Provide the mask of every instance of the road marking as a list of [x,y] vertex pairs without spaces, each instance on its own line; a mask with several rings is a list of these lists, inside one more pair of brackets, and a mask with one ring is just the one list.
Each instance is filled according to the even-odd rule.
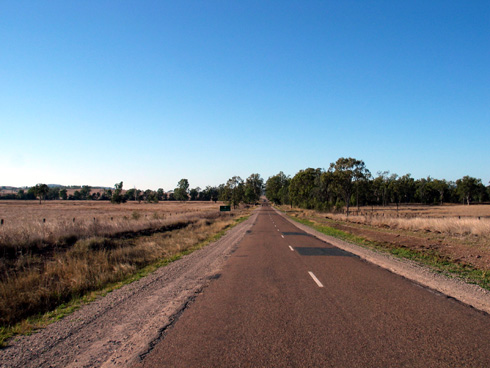
[[295,250],[290,246],[289,247],[291,251],[293,251]]
[[284,235],[281,234],[281,237],[284,238]]
[[278,232],[281,230],[277,229]]
[[323,285],[314,274],[310,271],[308,271],[309,274],[318,286],[319,287],[323,287]]

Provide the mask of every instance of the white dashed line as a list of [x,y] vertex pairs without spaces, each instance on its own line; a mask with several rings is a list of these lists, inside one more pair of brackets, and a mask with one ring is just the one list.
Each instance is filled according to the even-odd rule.
[[308,271],[309,274],[318,286],[319,287],[323,287],[323,285],[314,274],[310,271]]
[[284,235],[281,234],[281,237],[284,238]]
[[290,246],[289,247],[291,251],[293,251],[295,250]]

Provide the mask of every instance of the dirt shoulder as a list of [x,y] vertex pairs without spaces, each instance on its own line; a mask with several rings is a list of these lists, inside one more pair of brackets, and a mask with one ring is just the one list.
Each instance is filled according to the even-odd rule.
[[0,367],[125,367],[152,349],[164,332],[203,288],[213,279],[217,277],[223,265],[257,218],[255,213],[246,221],[229,230],[226,235],[219,240],[168,265],[159,269],[145,278],[125,286],[92,303],[85,306],[68,317],[53,324],[31,336],[21,336],[11,342],[10,346],[0,351]]
[[[424,286],[460,301],[484,312],[490,313],[490,292],[476,285],[467,283],[457,278],[451,278],[436,272],[427,267],[411,261],[397,258],[389,254],[369,249],[343,241],[334,237],[326,235],[306,225],[296,222],[289,218],[279,211],[278,212],[284,217],[306,232],[324,241],[332,244],[342,249],[357,255],[369,262],[391,271]],[[347,225],[338,225],[339,229],[373,240],[383,242],[396,241],[406,246],[411,241],[418,246],[424,246],[424,242],[416,239],[409,239],[407,244],[407,239],[395,234],[382,234],[373,230],[363,229],[351,227]]]

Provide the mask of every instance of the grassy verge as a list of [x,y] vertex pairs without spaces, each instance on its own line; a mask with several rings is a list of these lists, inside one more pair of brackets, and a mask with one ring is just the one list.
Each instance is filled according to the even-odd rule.
[[[50,311],[33,314],[12,324],[0,326],[0,347],[5,347],[8,339],[20,334],[30,334],[37,330],[70,314],[84,305],[121,287],[144,277],[158,269],[219,239],[231,228],[239,224],[249,218],[250,213],[236,218],[229,219],[225,221],[212,223],[204,222],[199,226],[192,224],[187,228],[175,230],[167,234],[158,234],[141,238],[141,244],[137,244],[133,240],[129,240],[124,246],[131,249],[131,257],[135,254],[134,250],[140,248],[148,248],[148,251],[154,253],[151,257],[144,258],[145,262],[141,261],[134,268],[122,267],[130,270],[126,272],[119,272],[104,280],[96,280],[96,283],[82,293],[73,290],[65,297],[64,302],[60,303]],[[95,251],[89,247],[90,253],[101,252],[104,258],[114,258],[121,250],[122,244],[118,244],[118,247],[112,250],[104,249]],[[76,257],[80,258],[80,252],[74,252]],[[22,305],[23,301],[19,300],[18,305]],[[102,241],[98,238],[97,245]],[[152,243],[159,243],[158,247]],[[11,308],[19,306],[11,305]],[[179,242],[179,246],[174,245]],[[154,245],[149,248],[149,244]],[[109,266],[114,267],[114,263]],[[11,300],[16,300],[13,296]],[[90,261],[95,260],[91,257]],[[126,261],[123,259],[118,262]]]
[[411,260],[422,264],[429,267],[435,271],[451,277],[458,277],[469,283],[476,284],[490,291],[490,274],[485,270],[478,269],[473,266],[454,262],[447,257],[440,255],[436,250],[420,250],[412,249],[390,243],[382,243],[369,240],[332,227],[319,225],[310,220],[287,216],[295,221],[310,227],[326,235],[330,236],[358,245],[368,248],[392,254],[397,257]]

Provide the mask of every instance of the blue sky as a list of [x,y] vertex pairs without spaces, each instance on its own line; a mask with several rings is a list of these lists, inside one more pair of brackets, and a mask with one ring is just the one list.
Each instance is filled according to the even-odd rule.
[[455,180],[467,174],[481,179],[486,186],[490,179],[490,1],[90,1],[63,1],[0,1],[0,185],[28,186],[38,183],[81,184],[111,186],[122,180],[126,188],[173,189],[180,178],[187,178],[192,187],[221,184],[235,174],[245,178],[255,172],[266,178],[281,171],[291,175],[308,167],[326,168],[339,157],[353,157],[364,160],[371,173],[387,170],[400,175],[410,173],[416,178],[429,176]]

